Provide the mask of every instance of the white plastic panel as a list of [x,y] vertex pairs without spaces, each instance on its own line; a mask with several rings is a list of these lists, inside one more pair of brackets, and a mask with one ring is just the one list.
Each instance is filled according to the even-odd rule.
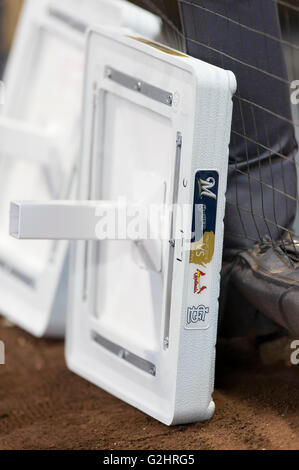
[[[103,106],[106,110],[105,122],[103,161],[99,177],[100,199],[109,200],[116,200],[121,197],[132,203],[142,202],[164,204],[170,184],[173,165],[173,131],[170,119],[135,103],[111,93],[106,93]],[[103,327],[124,340],[130,336],[133,342],[137,338],[140,343],[152,348],[159,342],[157,323],[161,323],[162,303],[162,273],[141,269],[134,256],[134,246],[126,241],[121,242],[105,241],[100,248],[98,274],[97,272],[98,286],[106,287],[96,291],[95,314]],[[161,200],[147,201],[156,195],[150,195],[153,178],[160,182],[155,194],[160,196]],[[126,292],[138,291],[138,295],[126,295]],[[120,281],[115,281],[115,272]],[[140,304],[142,298],[142,309]]]
[[64,334],[64,317],[67,290],[61,296],[58,291],[68,247],[66,242],[41,241],[34,243],[30,241],[16,241],[8,235],[9,202],[16,199],[41,200],[67,198],[74,194],[76,183],[74,171],[79,148],[86,31],[91,24],[105,24],[118,27],[134,27],[141,32],[144,26],[149,36],[157,34],[161,23],[156,17],[122,0],[63,0],[26,0],[13,47],[10,55],[4,79],[7,92],[3,115],[0,119],[0,138],[3,144],[0,153],[0,312],[32,333],[39,336],[43,335],[60,336]]
[[[45,126],[51,126],[64,130],[70,125],[69,123],[73,121],[74,117],[79,115],[81,105],[80,94],[78,97],[78,92],[83,86],[82,80],[83,76],[82,71],[84,67],[84,57],[81,50],[70,41],[66,40],[64,36],[42,28],[40,32],[35,58],[34,75],[31,80],[31,86],[27,98],[27,104],[26,115],[24,112],[23,117],[36,125]],[[62,87],[65,82],[73,85],[66,87]]]
[[190,219],[185,222],[175,216],[167,238],[160,236],[161,250],[161,264],[154,269],[148,263],[140,246],[131,240],[81,241],[73,245],[71,290],[67,330],[67,361],[71,369],[96,384],[167,424],[187,423],[210,418],[215,410],[212,398],[218,309],[219,277],[221,265],[226,181],[233,94],[236,86],[233,74],[139,39],[112,35],[102,30],[89,34],[88,59],[85,83],[83,150],[81,158],[79,196],[82,201],[125,200],[129,203],[152,204],[178,204],[201,210],[202,216],[194,220],[192,240],[185,235],[191,231]]

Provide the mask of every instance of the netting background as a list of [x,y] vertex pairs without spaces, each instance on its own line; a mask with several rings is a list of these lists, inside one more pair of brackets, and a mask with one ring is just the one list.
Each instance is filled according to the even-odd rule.
[[139,0],[139,4],[160,15],[164,21],[164,39],[171,45],[186,51],[191,55],[234,72],[238,82],[238,89],[235,97],[230,150],[226,216],[225,223],[225,251],[249,247],[255,242],[263,242],[265,236],[274,243],[278,242],[283,246],[286,239],[293,239],[299,230],[297,172],[298,161],[296,135],[299,131],[299,104],[291,104],[292,82],[299,79],[299,4],[297,0],[291,2],[276,0],[181,0],[177,3],[172,0]]

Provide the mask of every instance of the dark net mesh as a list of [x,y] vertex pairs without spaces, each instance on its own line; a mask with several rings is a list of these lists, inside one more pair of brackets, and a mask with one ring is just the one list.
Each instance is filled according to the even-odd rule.
[[[238,81],[238,90],[234,99],[234,110],[230,150],[229,173],[225,230],[225,247],[230,249],[239,248],[246,248],[256,241],[262,242],[266,235],[273,241],[280,240],[283,245],[286,235],[291,241],[296,231],[295,223],[298,202],[297,185],[297,163],[296,159],[297,147],[295,132],[299,127],[297,105],[291,105],[292,82],[299,78],[299,6],[297,1],[291,3],[273,0],[179,0],[179,5],[173,0],[139,0],[139,4],[160,15],[165,25],[166,36],[172,44],[186,50],[191,55],[234,72]],[[179,7],[181,11],[181,27],[179,19]]]
[[224,257],[220,303],[220,334],[227,336],[274,333],[278,326],[293,333],[299,334],[299,239],[298,194],[297,177],[298,155],[296,138],[299,132],[299,0],[139,0],[138,4],[160,15],[164,22],[164,31],[161,39],[197,58],[235,72],[239,88],[235,96],[230,148],[225,224]]

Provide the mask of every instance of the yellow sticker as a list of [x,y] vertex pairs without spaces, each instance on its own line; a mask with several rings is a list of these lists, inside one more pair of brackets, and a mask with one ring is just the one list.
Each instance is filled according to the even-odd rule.
[[164,46],[146,39],[141,37],[127,36],[130,38],[150,46],[156,49],[169,55],[173,55],[174,56],[188,58],[188,56],[182,53],[172,49],[170,49]]

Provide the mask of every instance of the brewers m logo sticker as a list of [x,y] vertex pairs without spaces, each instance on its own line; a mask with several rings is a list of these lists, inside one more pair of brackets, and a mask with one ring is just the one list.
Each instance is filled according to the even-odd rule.
[[210,197],[216,200],[217,196],[216,195],[212,190],[215,186],[216,183],[215,178],[211,177],[209,177],[205,180],[199,178],[197,182],[198,182],[199,190],[201,197],[206,196],[206,197]]
[[219,179],[219,174],[215,171],[198,171],[195,176],[194,198],[191,247],[190,254],[190,263],[203,267],[207,266],[212,260],[214,252],[216,224],[218,187]]

